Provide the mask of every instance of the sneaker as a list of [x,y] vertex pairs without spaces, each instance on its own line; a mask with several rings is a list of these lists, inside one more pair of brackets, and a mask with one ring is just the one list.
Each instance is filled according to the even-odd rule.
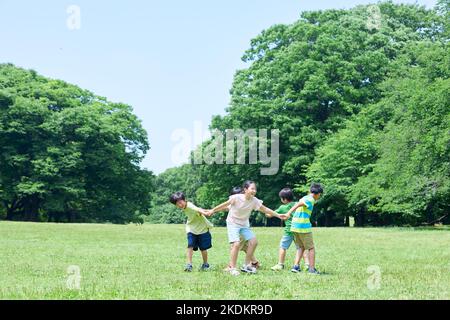
[[291,272],[297,273],[301,272],[300,266],[298,265],[294,265],[291,270]]
[[254,267],[250,264],[248,265],[244,265],[241,269],[241,271],[246,273],[255,274],[257,271],[255,267]]
[[233,276],[239,276],[240,274],[240,272],[235,268],[230,268],[229,273]]
[[225,272],[230,272],[231,268],[232,269],[230,265],[229,265],[222,270]]
[[192,272],[193,266],[192,268],[192,264],[187,264],[184,270],[184,271],[188,272]]
[[200,266],[200,271],[206,271],[210,270],[210,265],[207,263],[203,263],[201,267]]
[[303,269],[305,272],[309,271],[309,265],[307,264],[305,264]]
[[251,264],[254,268],[259,269],[261,268],[261,265],[259,261],[255,261],[257,262],[252,262]]
[[315,268],[313,269],[310,268],[308,272],[309,274],[320,275],[320,272],[316,269]]
[[279,263],[274,266],[270,268],[272,269],[270,270],[276,271],[280,271],[284,269],[285,268],[284,264]]

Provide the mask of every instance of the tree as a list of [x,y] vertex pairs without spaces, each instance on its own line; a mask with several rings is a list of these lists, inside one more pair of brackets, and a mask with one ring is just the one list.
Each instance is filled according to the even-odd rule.
[[0,65],[0,176],[1,190],[0,199],[6,211],[6,219],[36,221],[43,219],[54,221],[100,221],[123,222],[137,220],[139,215],[147,213],[152,183],[152,174],[139,168],[139,163],[149,148],[146,133],[142,128],[140,122],[132,112],[131,107],[120,103],[112,103],[103,98],[62,81],[46,79],[35,72],[17,68],[12,65]]
[[300,20],[290,25],[276,25],[264,31],[251,42],[251,46],[242,57],[249,67],[236,73],[231,91],[231,101],[225,116],[215,116],[210,127],[223,133],[228,129],[280,129],[280,170],[276,176],[260,176],[259,171],[260,166],[250,165],[202,165],[200,171],[207,184],[203,189],[203,198],[218,203],[217,193],[221,199],[229,188],[247,179],[253,179],[258,182],[261,199],[267,199],[268,206],[276,206],[279,201],[276,195],[281,188],[288,186],[304,186],[308,180],[306,173],[315,156],[315,150],[323,144],[326,138],[345,126],[345,122],[382,98],[383,88],[379,86],[388,78],[391,71],[396,68],[394,62],[403,49],[412,41],[442,38],[442,19],[436,12],[414,5],[396,5],[389,1],[378,4],[381,15],[380,28],[371,28],[368,22],[370,14],[369,6],[361,6],[348,10],[328,10],[302,13]]
[[378,103],[371,106],[347,122],[345,127],[336,134],[330,137],[322,147],[318,149],[315,161],[308,169],[309,180],[320,180],[328,187],[322,207],[326,210],[333,210],[342,215],[356,215],[358,224],[370,223],[377,224],[395,223],[400,224],[405,223],[416,224],[433,221],[449,211],[448,207],[450,175],[450,147],[449,69],[448,43],[435,43],[422,41],[409,44],[396,62],[397,67],[388,80],[382,85],[384,96]]

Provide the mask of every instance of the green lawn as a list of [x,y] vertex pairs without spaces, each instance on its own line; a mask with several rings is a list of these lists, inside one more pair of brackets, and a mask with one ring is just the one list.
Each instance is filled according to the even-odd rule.
[[[328,228],[314,229],[318,266],[323,275],[293,274],[288,271],[275,273],[269,269],[277,260],[278,245],[282,232],[281,228],[254,228],[260,243],[256,255],[264,265],[258,274],[234,277],[222,272],[229,259],[225,228],[213,229],[213,247],[210,251],[210,262],[215,270],[203,273],[196,270],[201,262],[199,253],[194,255],[195,272],[188,274],[183,272],[186,242],[183,225],[142,225],[144,226],[43,224],[0,222],[0,299],[274,299],[450,299],[450,233],[449,229],[363,228]],[[80,266],[81,274],[80,290],[68,290],[67,285],[67,268],[72,265]],[[380,289],[369,290],[367,283],[371,275],[368,271],[369,266],[378,266],[381,271]],[[288,253],[289,265],[293,258],[294,252],[292,247]]]

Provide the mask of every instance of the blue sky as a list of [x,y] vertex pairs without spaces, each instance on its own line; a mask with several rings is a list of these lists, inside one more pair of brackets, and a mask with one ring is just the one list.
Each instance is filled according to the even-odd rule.
[[[178,164],[172,161],[171,154],[176,142],[171,140],[172,133],[178,129],[186,129],[194,134],[194,122],[201,122],[205,131],[213,115],[223,114],[229,102],[229,92],[235,71],[246,66],[240,59],[248,47],[251,39],[272,25],[278,23],[293,23],[303,11],[333,8],[349,8],[359,4],[372,3],[376,1],[354,0],[339,1],[321,0],[310,1],[276,0],[232,0],[152,1],[124,0],[110,1],[99,0],[93,1],[75,0],[71,1],[51,0],[30,1],[18,0],[0,0],[0,63],[9,62],[21,67],[33,69],[45,76],[65,80],[114,101],[130,104],[148,132],[151,148],[142,166],[159,173]],[[69,15],[66,10],[71,5],[77,5],[81,10],[79,30],[71,30],[66,26]],[[432,8],[437,0],[426,0],[414,1],[404,0],[393,2],[416,3]]]

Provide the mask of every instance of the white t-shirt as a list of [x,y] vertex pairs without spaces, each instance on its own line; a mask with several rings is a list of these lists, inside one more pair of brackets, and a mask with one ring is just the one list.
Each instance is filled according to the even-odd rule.
[[227,218],[227,223],[243,227],[250,227],[249,218],[252,212],[261,208],[263,201],[253,197],[249,200],[246,199],[244,194],[236,194],[229,197],[231,201],[230,208]]

